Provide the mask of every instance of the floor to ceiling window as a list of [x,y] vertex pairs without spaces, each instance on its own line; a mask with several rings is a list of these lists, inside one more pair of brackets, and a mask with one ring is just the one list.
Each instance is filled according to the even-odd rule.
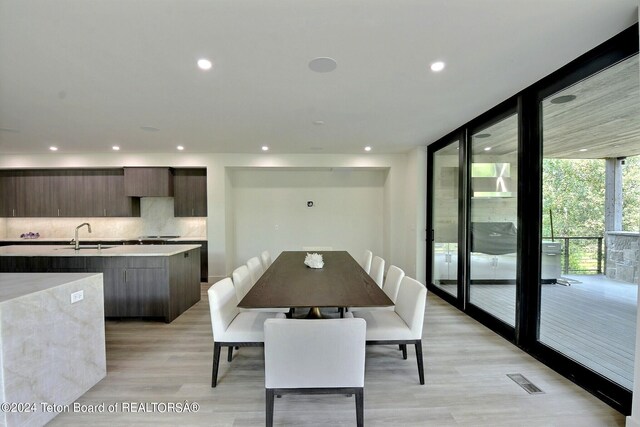
[[459,174],[460,170],[459,163],[459,154],[460,144],[459,140],[455,140],[434,153],[433,160],[433,203],[431,207],[433,218],[433,253],[432,257],[433,273],[433,283],[440,288],[454,297],[458,297],[458,234]]
[[471,136],[470,205],[469,298],[469,302],[510,326],[515,326],[515,320],[517,248],[517,179],[518,157],[518,114],[511,114],[497,122],[475,131]]
[[635,209],[637,203],[629,203],[629,196],[640,184],[633,159],[640,154],[640,104],[638,55],[634,55],[588,78],[545,97],[541,104],[543,168],[542,193],[543,209],[541,257],[542,263],[539,341],[629,390],[633,388],[637,303],[640,230]]
[[638,28],[637,24],[488,111],[426,148],[429,173],[427,222],[432,238],[427,245],[427,264],[430,268],[429,289],[622,412],[630,412],[634,368],[638,286],[640,282],[640,85],[638,53]]

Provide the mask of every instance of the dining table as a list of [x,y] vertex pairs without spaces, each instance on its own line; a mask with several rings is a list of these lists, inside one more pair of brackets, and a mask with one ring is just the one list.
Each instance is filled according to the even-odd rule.
[[283,251],[273,262],[239,303],[238,308],[275,308],[286,307],[294,309],[310,308],[306,318],[323,318],[320,308],[333,307],[341,308],[354,307],[392,306],[393,302],[347,251],[326,251],[318,252],[323,258],[324,265],[320,268],[310,268],[304,263],[307,251]]

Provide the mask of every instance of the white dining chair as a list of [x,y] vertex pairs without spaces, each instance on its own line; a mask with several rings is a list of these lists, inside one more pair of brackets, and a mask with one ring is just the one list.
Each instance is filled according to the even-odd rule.
[[[238,304],[242,300],[252,287],[251,278],[248,268],[244,265],[234,270],[232,274],[232,279],[235,290]],[[243,308],[239,307],[240,311],[259,311],[266,312],[287,313],[291,310],[288,308]]]
[[365,310],[353,312],[354,317],[365,319],[367,327],[367,345],[390,344],[400,345],[403,353],[403,358],[407,359],[406,344],[413,344],[415,348],[420,384],[424,384],[424,373],[422,349],[422,334],[427,294],[426,288],[419,282],[405,275],[400,284],[394,311],[380,310]]
[[[396,266],[391,265],[387,273],[382,290],[389,298],[393,303],[395,305],[401,281],[405,275],[404,271]],[[393,311],[395,306],[391,306],[358,307],[349,307],[349,311],[379,310],[384,310]]]
[[388,269],[384,284],[382,289],[389,298],[395,304],[399,290],[400,284],[405,275],[404,271],[395,265],[391,265]]
[[249,271],[251,277],[252,287],[262,275],[264,271],[262,264],[258,257],[252,257],[247,261],[246,265]]
[[212,374],[212,387],[216,387],[221,348],[226,345],[229,349],[228,354],[228,361],[231,362],[233,347],[264,346],[264,331],[263,324],[266,319],[276,317],[278,313],[248,311],[242,312],[238,309],[234,286],[230,278],[226,278],[217,282],[208,289],[208,296],[214,344]]
[[377,283],[379,287],[383,287],[384,272],[385,262],[381,257],[375,256],[374,255],[371,265],[370,273],[369,273],[373,280]]
[[361,319],[345,318],[337,319],[310,320],[304,319],[268,319],[264,324],[265,350],[266,426],[273,426],[274,406],[274,396],[288,394],[354,394],[356,402],[356,416],[357,426],[364,426],[364,387],[366,323]]
[[361,265],[367,274],[369,274],[371,269],[371,266],[373,255],[372,251],[368,250],[365,250],[363,259]]
[[232,273],[232,279],[234,287],[236,293],[237,301],[240,302],[252,287],[252,281],[248,267],[246,265],[242,265],[234,270]]
[[271,254],[266,250],[261,253],[261,260],[262,266],[265,271],[269,268],[272,263]]

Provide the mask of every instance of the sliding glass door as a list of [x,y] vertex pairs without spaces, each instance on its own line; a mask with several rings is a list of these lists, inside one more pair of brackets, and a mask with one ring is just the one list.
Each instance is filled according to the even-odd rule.
[[509,113],[489,125],[481,127],[474,131],[471,138],[470,181],[470,245],[468,254],[469,270],[469,302],[507,325],[514,327],[516,316],[516,271],[518,262],[517,253],[517,226],[518,184],[517,180],[518,158],[518,125],[517,114]]
[[460,140],[455,140],[434,153],[432,170],[433,200],[431,207],[431,214],[433,219],[432,262],[432,278],[434,285],[456,298],[458,297],[458,246],[459,186],[460,169],[459,164]]
[[544,97],[541,103],[543,157],[542,162],[542,225],[539,342],[579,364],[629,390],[633,390],[638,285],[640,250],[640,216],[637,209],[640,192],[640,166],[637,161],[640,151],[640,99],[638,55],[634,55],[598,73]]
[[638,24],[623,32],[428,146],[427,166],[429,171],[427,223],[431,236],[427,245],[428,287],[432,291],[622,412],[629,413],[634,380],[638,290],[640,277],[640,65],[638,56]]

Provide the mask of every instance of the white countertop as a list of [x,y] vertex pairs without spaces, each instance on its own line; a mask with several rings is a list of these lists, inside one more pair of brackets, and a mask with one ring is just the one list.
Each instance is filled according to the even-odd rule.
[[102,275],[102,273],[0,273],[0,303],[4,302],[62,285],[85,279],[92,276]]
[[0,256],[25,256],[29,257],[42,256],[53,257],[106,256],[170,256],[201,247],[201,245],[182,245],[178,244],[174,245],[162,244],[164,245],[120,245],[108,247],[104,247],[98,251],[93,244],[93,248],[85,248],[75,251],[73,245],[17,245],[0,247]]
[[[0,242],[68,242],[72,241],[74,237],[64,238],[57,237],[45,238],[41,237],[36,239],[27,239],[17,237],[19,238],[0,238]],[[98,241],[105,242],[118,242],[125,241],[146,240],[150,240],[147,238],[142,238],[139,236],[128,238],[100,237],[84,236],[79,240],[84,241],[89,241],[94,242]],[[162,240],[171,242],[190,241],[206,241],[207,237],[180,237],[178,238],[162,239]]]

